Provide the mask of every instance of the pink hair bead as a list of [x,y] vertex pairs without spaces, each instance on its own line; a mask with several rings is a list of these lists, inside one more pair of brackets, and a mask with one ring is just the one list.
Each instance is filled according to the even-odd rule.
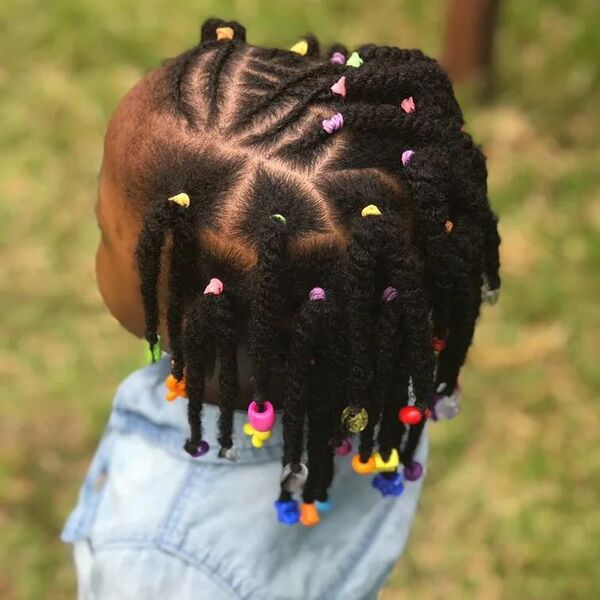
[[311,289],[309,293],[309,300],[312,302],[325,300],[326,299],[326,295],[325,290],[319,287],[314,287],[316,288]]
[[413,150],[407,150],[402,153],[402,164],[405,166],[410,162],[415,153]]
[[345,64],[346,60],[346,59],[343,53],[339,52],[335,52],[331,55],[330,60],[331,64]]
[[348,438],[344,438],[340,443],[335,449],[335,454],[339,456],[345,456],[351,453],[353,448],[352,441]]
[[212,278],[209,283],[206,287],[204,291],[204,295],[209,295],[218,296],[222,293],[224,288],[223,284],[221,280],[216,278]]
[[415,105],[413,97],[412,96],[407,98],[403,99],[400,105],[402,109],[405,113],[411,113],[415,111]]
[[258,405],[256,401],[252,401],[249,406],[247,412],[248,416],[248,420],[253,429],[259,432],[266,432],[272,430],[275,422],[275,412],[272,404],[268,401],[263,401],[263,407],[264,409],[261,413],[258,409]]
[[346,77],[342,76],[337,82],[333,84],[330,88],[332,92],[339,95],[345,99],[346,93]]
[[393,300],[398,296],[398,290],[392,287],[387,287],[384,291],[382,295],[382,300],[387,303]]

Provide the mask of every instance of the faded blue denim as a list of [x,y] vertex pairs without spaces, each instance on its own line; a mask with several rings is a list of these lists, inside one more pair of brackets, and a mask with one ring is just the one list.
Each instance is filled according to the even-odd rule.
[[[61,538],[74,544],[80,598],[107,600],[190,600],[373,600],[403,550],[413,520],[422,482],[407,483],[401,498],[383,497],[370,484],[371,477],[360,477],[351,470],[350,457],[337,458],[336,477],[331,491],[332,511],[322,515],[320,524],[312,529],[297,525],[290,527],[278,523],[273,505],[278,492],[282,446],[281,424],[279,418],[272,437],[262,449],[254,449],[242,431],[245,415],[237,411],[234,424],[240,456],[237,463],[218,458],[216,440],[218,409],[204,406],[204,436],[211,445],[210,453],[199,459],[192,459],[181,449],[187,432],[186,401],[166,402],[164,380],[168,372],[168,359],[130,374],[119,388],[107,428],[85,480],[78,503],[67,522]],[[421,463],[426,463],[427,443],[425,436],[416,456]]]

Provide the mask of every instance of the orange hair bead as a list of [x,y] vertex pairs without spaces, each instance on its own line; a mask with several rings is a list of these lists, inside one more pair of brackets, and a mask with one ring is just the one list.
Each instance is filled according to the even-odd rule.
[[166,378],[165,384],[167,388],[166,400],[170,402],[175,400],[178,397],[187,398],[186,379],[178,380],[171,374]]
[[362,462],[359,454],[355,454],[352,459],[352,467],[354,471],[358,474],[363,475],[367,475],[373,473],[376,469],[376,464],[375,459],[372,455],[365,464]]
[[315,503],[301,503],[300,506],[300,522],[304,525],[308,527],[317,525],[320,521],[319,515]]

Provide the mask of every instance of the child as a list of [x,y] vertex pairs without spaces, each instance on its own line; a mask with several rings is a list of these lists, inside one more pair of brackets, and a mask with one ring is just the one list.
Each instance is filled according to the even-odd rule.
[[[438,64],[418,51],[368,45],[352,53],[337,45],[322,59],[315,38],[307,37],[289,51],[249,46],[240,24],[213,19],[203,24],[200,44],[149,74],[123,99],[108,128],[97,209],[102,236],[97,256],[98,283],[106,305],[125,328],[147,340],[154,363],[128,377],[118,391],[110,421],[62,538],[74,544],[81,598],[370,600],[376,596],[404,547],[417,504],[427,454],[425,420],[447,418],[457,413],[457,378],[471,341],[482,295],[495,299],[499,287],[497,227],[487,199],[485,159],[467,133],[449,81]],[[170,354],[161,359],[160,343]]]

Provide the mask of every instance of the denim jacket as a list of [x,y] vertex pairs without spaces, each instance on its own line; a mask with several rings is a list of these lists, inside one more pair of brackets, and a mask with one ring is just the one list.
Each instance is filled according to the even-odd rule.
[[[218,409],[207,404],[203,410],[204,437],[211,444],[209,453],[193,460],[181,449],[187,433],[186,400],[166,403],[164,381],[168,371],[168,359],[132,373],[119,387],[108,425],[82,487],[78,504],[68,519],[61,539],[74,544],[80,598],[107,600],[167,599],[188,600],[373,600],[403,550],[413,520],[422,482],[406,482],[401,497],[384,497],[370,484],[370,478],[353,473],[349,456],[336,458],[336,475],[330,496],[333,507],[316,527],[287,526],[278,522],[273,504],[277,496],[281,467],[282,435],[279,415],[272,436],[261,449],[254,449],[242,430],[246,414],[235,413],[234,428],[239,458],[236,463],[218,457],[217,431]],[[425,465],[428,447],[425,435],[415,457]]]

